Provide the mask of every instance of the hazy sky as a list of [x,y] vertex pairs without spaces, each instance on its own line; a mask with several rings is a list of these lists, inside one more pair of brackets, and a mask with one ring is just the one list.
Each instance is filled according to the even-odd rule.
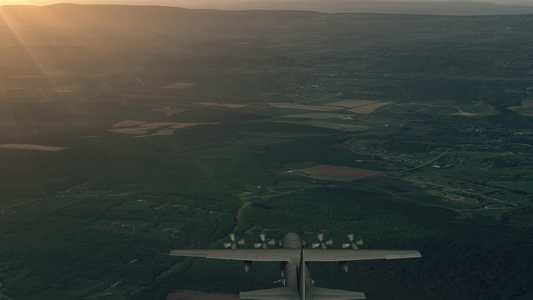
[[[358,2],[363,2],[367,4],[359,6],[376,6],[368,3],[393,2],[404,2],[408,3],[419,2],[440,2],[442,3],[449,2],[459,3],[464,2],[465,4],[470,3],[479,2],[499,4],[513,4],[533,6],[533,0],[0,0],[0,5],[48,5],[58,3],[97,4],[147,5],[170,6],[175,6],[187,8],[204,8],[227,9],[300,9],[307,10],[328,11],[335,10],[340,12],[349,11],[356,7]],[[384,3],[378,6],[384,7]]]
[[[179,6],[207,6],[211,4],[218,5],[225,3],[237,4],[238,3],[245,5],[248,3],[267,2],[304,2],[310,0],[0,0],[0,5],[12,5],[16,4],[39,5],[47,5],[57,3],[75,3],[98,4],[104,3],[127,4],[142,4],[146,5],[155,4],[160,4],[164,3],[168,5]],[[436,2],[434,1],[449,2],[485,2],[499,4],[531,4],[533,0],[407,0],[410,2],[415,1]],[[369,2],[376,2],[381,0],[342,0],[344,2],[356,2],[360,1]],[[401,2],[406,0],[382,0],[388,2],[399,1]],[[332,0],[322,0],[322,2],[329,2]],[[311,0],[314,2],[320,2],[320,0]]]

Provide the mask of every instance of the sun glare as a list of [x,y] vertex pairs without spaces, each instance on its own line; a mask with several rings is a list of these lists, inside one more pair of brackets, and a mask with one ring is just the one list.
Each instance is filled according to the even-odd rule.
[[[3,24],[5,35],[11,39],[2,41],[7,48],[19,49],[21,56],[27,57],[26,64],[31,69],[26,69],[28,75],[41,77],[48,87],[42,87],[38,90],[38,94],[43,95],[43,99],[50,100],[46,93],[61,90],[61,77],[64,72],[64,66],[60,62],[67,59],[62,56],[63,51],[74,51],[78,49],[92,53],[96,58],[98,51],[94,49],[97,45],[86,40],[86,36],[78,29],[70,25],[73,21],[67,17],[62,17],[53,11],[42,7],[20,6],[3,6],[0,10],[0,24]],[[45,3],[51,3],[56,1],[42,0],[0,0],[1,5],[8,3],[29,5],[33,3],[40,5]],[[79,21],[84,17],[78,17]]]
[[5,5],[47,5],[52,3],[54,1],[42,0],[1,0],[0,2],[0,6]]

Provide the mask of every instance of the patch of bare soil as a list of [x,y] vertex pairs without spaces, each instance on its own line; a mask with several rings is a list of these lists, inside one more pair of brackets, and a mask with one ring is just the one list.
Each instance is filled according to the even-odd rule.
[[314,167],[305,169],[300,169],[299,171],[310,175],[311,178],[324,180],[341,181],[349,181],[358,180],[367,177],[378,175],[385,172],[370,170],[347,167],[328,165],[319,165]]

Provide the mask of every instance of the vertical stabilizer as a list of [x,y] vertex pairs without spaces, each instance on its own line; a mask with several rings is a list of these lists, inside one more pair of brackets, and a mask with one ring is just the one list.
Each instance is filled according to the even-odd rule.
[[306,263],[304,258],[305,252],[304,254],[304,249],[302,246],[299,268],[299,275],[298,280],[299,280],[298,284],[299,288],[300,299],[305,300],[306,298],[306,276],[307,272],[306,267]]

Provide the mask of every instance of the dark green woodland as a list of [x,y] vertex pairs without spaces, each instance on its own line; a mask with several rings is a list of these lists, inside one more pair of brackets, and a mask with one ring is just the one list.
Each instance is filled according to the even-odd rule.
[[[56,5],[43,7],[0,6],[0,299],[163,299],[178,289],[228,293],[279,286],[279,266],[275,263],[257,263],[245,274],[242,263],[168,257],[170,249],[222,248],[231,232],[245,239],[250,248],[262,232],[276,240],[293,230],[310,244],[322,232],[339,247],[349,233],[365,240],[364,249],[418,249],[424,257],[414,260],[353,262],[347,275],[335,264],[317,263],[309,265],[317,286],[366,292],[367,299],[532,299],[533,286],[533,15],[495,16],[445,16],[373,14],[331,14],[297,11],[220,11],[141,6]],[[319,178],[306,170],[323,165],[331,166],[331,173]],[[348,167],[361,176],[350,179],[338,179],[339,167]]]

